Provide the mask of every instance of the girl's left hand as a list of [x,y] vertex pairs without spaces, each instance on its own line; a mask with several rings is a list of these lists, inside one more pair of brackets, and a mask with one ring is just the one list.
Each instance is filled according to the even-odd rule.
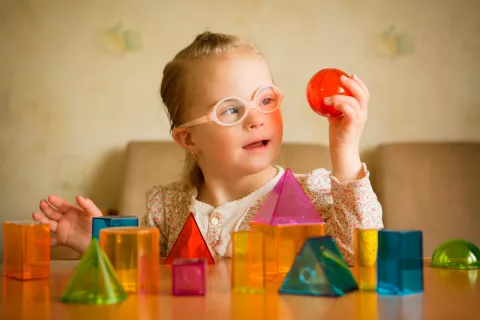
[[341,82],[345,89],[349,90],[353,96],[337,95],[325,98],[325,104],[332,105],[344,115],[337,117],[328,117],[329,125],[329,132],[330,148],[354,148],[358,149],[362,132],[367,119],[367,106],[370,95],[368,89],[362,80],[361,80],[354,74],[351,79],[345,76],[341,76]]

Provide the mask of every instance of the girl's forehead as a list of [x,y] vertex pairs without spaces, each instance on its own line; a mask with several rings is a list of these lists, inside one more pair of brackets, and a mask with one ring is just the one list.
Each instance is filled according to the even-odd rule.
[[197,62],[198,63],[192,70],[191,78],[192,80],[192,94],[195,96],[200,95],[208,101],[217,101],[227,96],[238,96],[246,99],[250,99],[258,88],[268,84],[273,84],[273,82],[268,64],[262,56],[249,52],[235,52],[216,56]]

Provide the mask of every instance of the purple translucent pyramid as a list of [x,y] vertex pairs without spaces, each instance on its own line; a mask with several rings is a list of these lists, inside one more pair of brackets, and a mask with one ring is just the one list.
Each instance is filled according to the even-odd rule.
[[265,224],[274,226],[283,225],[293,225],[320,224],[324,222],[320,215],[316,210],[310,200],[305,193],[290,169],[287,168],[285,172],[267,198],[262,206],[251,222]]

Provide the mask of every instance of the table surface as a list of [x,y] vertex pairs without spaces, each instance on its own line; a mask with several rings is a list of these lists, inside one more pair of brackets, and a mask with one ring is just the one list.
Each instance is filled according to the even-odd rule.
[[480,311],[476,308],[480,303],[480,270],[460,270],[431,268],[429,259],[424,260],[424,293],[400,297],[378,295],[374,292],[354,292],[341,297],[318,297],[291,295],[280,295],[274,290],[269,290],[266,294],[258,295],[232,294],[230,290],[230,280],[231,260],[220,260],[208,269],[207,292],[204,297],[175,297],[171,295],[171,268],[162,264],[160,273],[161,291],[158,295],[131,295],[122,303],[111,305],[88,305],[68,304],[60,302],[60,298],[68,283],[78,260],[62,261],[51,261],[51,279],[28,281],[20,281],[4,277],[2,265],[0,311],[1,319],[180,319],[303,319],[468,319],[480,318]]

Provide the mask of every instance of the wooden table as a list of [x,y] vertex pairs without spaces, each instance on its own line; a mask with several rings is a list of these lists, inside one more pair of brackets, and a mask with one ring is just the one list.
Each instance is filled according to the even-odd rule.
[[424,270],[424,293],[404,297],[380,296],[375,293],[355,292],[339,298],[325,298],[289,295],[279,295],[274,291],[261,295],[233,295],[230,291],[230,260],[221,260],[213,267],[209,268],[207,294],[203,297],[173,297],[170,293],[171,286],[170,269],[164,265],[161,266],[161,294],[151,296],[131,295],[121,304],[100,306],[67,304],[60,302],[60,298],[68,283],[74,267],[79,261],[51,261],[51,279],[24,282],[3,277],[0,278],[1,289],[1,319],[85,319],[89,320],[100,319],[210,319],[356,319],[480,319],[480,310],[475,308],[480,305],[480,270],[457,270],[432,268],[426,259]]

